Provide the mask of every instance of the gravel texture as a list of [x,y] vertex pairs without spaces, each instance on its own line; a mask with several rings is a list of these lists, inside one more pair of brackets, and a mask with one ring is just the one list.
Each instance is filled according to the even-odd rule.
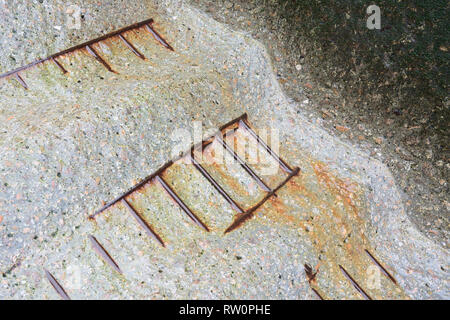
[[[100,6],[90,1],[80,2],[86,21],[80,30],[62,33],[58,42],[49,39],[49,26],[63,26],[66,16],[48,13],[63,10],[58,2],[35,1],[22,10],[8,3],[2,3],[2,13],[6,20],[42,14],[45,18],[32,29],[21,23],[4,24],[3,28],[17,28],[16,36],[1,39],[2,45],[30,41],[29,52],[14,55],[15,63],[27,61],[32,54],[43,56],[129,24],[152,17],[156,28],[176,50],[171,52],[158,45],[144,29],[126,35],[149,60],[140,61],[115,38],[95,47],[118,73],[111,73],[83,51],[59,59],[69,72],[64,76],[54,64],[48,63],[20,73],[30,89],[26,91],[13,78],[0,82],[1,159],[0,164],[0,270],[3,275],[0,284],[0,298],[59,298],[44,277],[43,267],[52,272],[73,298],[155,298],[271,298],[306,299],[315,298],[302,267],[307,263],[320,270],[313,285],[327,298],[361,298],[339,270],[340,263],[365,287],[369,286],[367,271],[372,264],[363,251],[370,249],[396,277],[399,287],[382,277],[380,288],[368,289],[373,298],[448,298],[448,251],[441,245],[424,236],[410,220],[406,200],[388,167],[370,153],[354,146],[323,129],[323,119],[310,116],[309,98],[302,90],[300,103],[283,94],[278,73],[266,48],[247,34],[233,30],[183,1],[127,2]],[[279,131],[281,144],[279,152],[291,165],[300,167],[303,171],[238,230],[223,236],[223,229],[233,220],[233,211],[190,166],[176,164],[163,175],[211,228],[209,234],[193,225],[157,184],[150,184],[130,199],[168,243],[165,249],[147,237],[120,204],[91,221],[86,218],[103,204],[121,193],[168,161],[177,142],[173,140],[173,129],[191,129],[192,121],[201,120],[205,128],[216,127],[244,113],[257,128],[273,128]],[[250,204],[262,194],[239,167],[231,165],[225,172],[233,177],[228,180],[240,201]],[[99,259],[90,247],[88,234],[93,234],[109,251],[123,270],[123,275],[117,274]],[[15,66],[2,52],[1,65],[5,71]],[[220,177],[220,167],[212,166],[209,170]],[[119,21],[105,18],[121,16]],[[272,184],[276,178],[267,177]]]

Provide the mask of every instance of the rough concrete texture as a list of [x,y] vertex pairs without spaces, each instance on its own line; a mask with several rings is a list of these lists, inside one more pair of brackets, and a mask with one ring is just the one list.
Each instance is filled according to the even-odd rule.
[[369,30],[366,25],[368,1],[362,0],[313,0],[309,1],[259,0],[219,0],[215,1],[191,0],[192,4],[206,12],[216,20],[250,35],[265,45],[273,63],[273,69],[282,88],[288,96],[298,103],[300,109],[313,121],[320,119],[322,127],[333,135],[367,152],[388,166],[392,173],[401,192],[408,216],[421,232],[448,249],[450,224],[449,184],[450,170],[448,142],[450,134],[448,122],[450,115],[447,81],[449,70],[448,27],[448,3],[443,0],[424,1],[416,0],[406,1],[380,0],[376,3],[381,9],[381,30]]
[[[47,63],[20,73],[30,90],[25,91],[15,79],[2,80],[0,110],[0,182],[0,242],[1,298],[59,298],[44,276],[44,268],[53,273],[71,297],[81,299],[262,298],[315,299],[311,286],[327,298],[362,298],[338,268],[341,264],[373,298],[448,298],[448,252],[439,245],[423,236],[407,217],[403,201],[391,174],[384,164],[358,149],[325,132],[318,121],[312,121],[282,92],[265,49],[260,43],[215,21],[202,12],[182,2],[169,1],[153,5],[147,2],[127,2],[127,7],[140,6],[139,10],[120,10],[121,6],[97,6],[96,2],[82,1],[87,16],[96,7],[104,17],[122,15],[125,19],[112,24],[110,19],[94,20],[109,31],[151,17],[155,19],[155,27],[174,48],[175,52],[163,49],[144,29],[128,33],[127,37],[148,59],[142,62],[116,38],[94,46],[118,73],[111,73],[83,50],[59,58],[69,72],[66,76],[53,64]],[[87,219],[88,215],[157,169],[171,157],[171,150],[180,142],[171,140],[174,129],[190,128],[194,120],[202,121],[205,128],[217,127],[238,116],[246,112],[255,128],[274,128],[279,130],[281,143],[279,153],[290,164],[301,168],[302,172],[278,192],[278,197],[269,201],[242,227],[224,236],[223,232],[236,216],[229,206],[190,165],[176,164],[164,173],[164,177],[212,230],[208,233],[192,224],[156,183],[151,183],[128,198],[161,235],[168,247],[163,248],[149,238],[120,204],[101,214],[94,222]],[[240,167],[211,165],[208,170],[226,185],[235,198],[250,207],[263,195]],[[368,271],[373,264],[365,253],[369,249],[395,277],[397,286],[381,275],[379,287],[370,288]],[[88,234],[94,234],[124,271],[122,276],[103,263],[91,248]],[[91,23],[78,32],[86,41],[98,35],[99,26]],[[305,262],[319,270],[315,281],[308,283],[304,270]],[[58,50],[76,44],[66,35],[53,49]],[[39,3],[33,3],[24,11],[38,14]],[[279,177],[266,176],[270,186],[279,183]],[[44,3],[57,12],[57,2]],[[217,152],[218,145],[213,145],[208,152]]]

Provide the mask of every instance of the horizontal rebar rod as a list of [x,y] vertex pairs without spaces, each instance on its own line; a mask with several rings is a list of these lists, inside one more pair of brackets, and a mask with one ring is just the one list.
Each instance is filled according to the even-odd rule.
[[268,199],[275,195],[275,193],[287,183],[291,178],[299,173],[300,169],[296,167],[283,182],[274,189],[267,194],[266,195],[263,199],[254,206],[247,210],[244,214],[239,217],[226,229],[224,233],[227,233],[232,231],[239,227],[242,224],[247,220],[251,218],[256,210],[260,208]]
[[169,161],[156,171],[150,175],[143,179],[143,180],[123,194],[119,196],[113,200],[107,203],[100,209],[90,216],[88,218],[92,219],[99,214],[115,204],[134,192],[146,185],[149,182],[157,175],[161,173],[166,169],[172,165],[174,163],[171,161]]

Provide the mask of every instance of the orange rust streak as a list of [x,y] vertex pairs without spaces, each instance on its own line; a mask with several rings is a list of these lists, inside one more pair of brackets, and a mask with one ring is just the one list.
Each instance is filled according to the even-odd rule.
[[351,189],[357,186],[353,184],[347,184],[342,180],[338,178],[333,176],[326,170],[324,165],[320,163],[316,163],[313,167],[314,171],[317,176],[320,183],[325,184],[328,189],[334,193],[339,195],[346,204],[352,208],[353,212],[357,215],[358,210],[352,199],[352,195],[354,194]]
[[300,170],[297,166],[292,172],[285,180],[274,189],[270,192],[259,202],[255,205],[249,209],[248,209],[244,215],[238,217],[225,231],[225,233],[231,232],[237,228],[241,225],[247,220],[253,217],[254,213],[262,207],[266,202],[271,200],[279,190],[283,187],[295,176],[300,172]]

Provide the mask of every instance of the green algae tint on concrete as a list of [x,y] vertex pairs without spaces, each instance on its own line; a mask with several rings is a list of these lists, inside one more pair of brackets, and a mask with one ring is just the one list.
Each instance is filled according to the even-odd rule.
[[[116,73],[110,72],[83,49],[58,59],[68,72],[65,76],[55,64],[45,63],[20,73],[30,89],[25,90],[13,79],[0,82],[0,210],[4,218],[0,226],[0,271],[7,270],[19,260],[21,265],[0,281],[0,298],[59,298],[45,277],[43,267],[51,271],[72,298],[131,299],[172,299],[265,298],[302,299],[317,298],[311,287],[325,298],[363,299],[344,275],[341,265],[372,298],[444,298],[448,296],[447,252],[420,234],[407,218],[395,183],[387,168],[367,155],[329,135],[296,111],[296,107],[281,91],[264,48],[248,36],[230,30],[188,6],[170,1],[166,12],[154,13],[155,27],[174,48],[173,53],[160,45],[143,28],[127,34],[127,38],[147,59],[141,60],[116,37],[93,46]],[[192,121],[201,121],[205,129],[217,127],[246,112],[256,129],[278,129],[280,145],[278,153],[293,167],[300,167],[302,171],[282,188],[239,228],[227,234],[223,232],[236,217],[236,212],[191,165],[178,162],[164,172],[163,177],[211,230],[206,232],[193,223],[157,182],[151,182],[127,199],[167,244],[165,248],[149,236],[120,202],[89,222],[88,216],[168,161],[172,150],[179,143],[172,134],[177,129],[192,129]],[[213,163],[207,169],[241,205],[249,209],[264,194],[238,166],[226,167]],[[117,273],[92,250],[88,235],[94,235],[116,261],[124,274]],[[397,280],[398,286],[381,273],[378,283],[373,281],[374,264],[364,250],[369,250]],[[263,176],[266,183],[274,188],[286,175],[280,170],[276,175]],[[318,273],[309,283],[304,269],[306,263]],[[232,138],[239,142],[244,134],[240,128]],[[213,143],[206,153],[218,152],[218,145]]]

